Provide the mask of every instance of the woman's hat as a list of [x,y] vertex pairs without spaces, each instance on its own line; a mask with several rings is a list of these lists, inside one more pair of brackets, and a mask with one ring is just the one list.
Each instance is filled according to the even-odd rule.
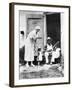
[[35,28],[36,30],[39,29],[40,31],[40,26],[36,26]]

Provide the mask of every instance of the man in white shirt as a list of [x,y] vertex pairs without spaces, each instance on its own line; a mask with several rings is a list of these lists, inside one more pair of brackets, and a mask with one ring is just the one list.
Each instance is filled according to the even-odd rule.
[[48,37],[47,40],[46,50],[45,54],[46,64],[51,64],[52,53],[53,49],[52,41],[51,37]]

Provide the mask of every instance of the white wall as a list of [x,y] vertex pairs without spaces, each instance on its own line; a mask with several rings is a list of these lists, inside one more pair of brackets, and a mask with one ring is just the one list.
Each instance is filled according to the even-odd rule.
[[[71,5],[72,4],[72,0],[0,0],[0,90],[4,89],[4,90],[8,89],[6,90],[12,89],[8,86],[9,74],[9,2],[14,2],[12,1],[17,2],[21,2],[30,3],[28,2],[33,3],[47,4],[51,4],[64,5]],[[19,88],[13,88],[17,90],[19,89],[20,90],[26,89],[29,90],[38,90],[36,89],[49,90],[47,89],[52,90],[59,90],[57,89],[62,90],[71,90],[72,88],[72,82],[71,85],[62,85],[48,86],[31,87]],[[72,16],[72,11],[71,14]],[[71,20],[72,22],[72,19]]]
[[61,17],[61,42],[62,46],[61,44],[62,52],[62,56],[64,53],[64,49],[63,51],[64,45],[64,41],[63,43],[64,39],[63,41],[64,35],[63,29],[64,31],[63,26],[64,26],[63,23],[64,19],[63,21],[64,15],[62,12],[60,19]]

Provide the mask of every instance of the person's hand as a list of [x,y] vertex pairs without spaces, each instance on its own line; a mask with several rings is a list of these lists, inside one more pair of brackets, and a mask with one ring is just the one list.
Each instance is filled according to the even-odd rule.
[[42,39],[42,37],[38,37],[35,39]]

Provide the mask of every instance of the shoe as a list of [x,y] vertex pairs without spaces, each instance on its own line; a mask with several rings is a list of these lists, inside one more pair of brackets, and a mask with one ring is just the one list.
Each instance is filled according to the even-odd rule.
[[57,64],[54,62],[52,62],[52,64]]

